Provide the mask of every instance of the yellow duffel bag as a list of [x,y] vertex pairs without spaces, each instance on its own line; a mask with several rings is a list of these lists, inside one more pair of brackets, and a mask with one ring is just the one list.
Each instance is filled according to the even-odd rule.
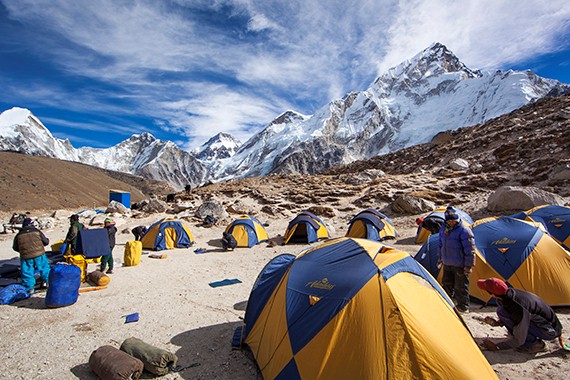
[[142,253],[142,242],[137,240],[138,241],[129,241],[125,244],[124,257],[124,261],[123,259],[124,266],[135,266],[139,264],[141,259]]

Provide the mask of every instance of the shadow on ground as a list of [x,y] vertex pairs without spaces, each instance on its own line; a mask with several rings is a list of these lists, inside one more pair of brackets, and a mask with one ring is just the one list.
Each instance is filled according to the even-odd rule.
[[178,358],[178,365],[182,367],[193,366],[178,373],[181,378],[186,379],[254,379],[258,377],[256,366],[242,351],[233,349],[231,344],[235,329],[242,324],[237,321],[214,325],[187,331],[172,338],[171,343],[180,347],[176,354]]

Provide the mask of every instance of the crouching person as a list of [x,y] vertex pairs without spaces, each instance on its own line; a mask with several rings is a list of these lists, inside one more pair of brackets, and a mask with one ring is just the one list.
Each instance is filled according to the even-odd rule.
[[236,248],[237,246],[237,242],[233,235],[227,232],[223,232],[222,245],[224,249],[228,250],[232,250]]
[[49,262],[45,253],[44,246],[49,245],[49,240],[41,231],[34,227],[30,218],[25,218],[21,229],[15,237],[13,243],[13,250],[19,252],[21,264],[21,274],[22,284],[31,295],[34,291],[36,281],[34,277],[34,273],[36,269],[39,271],[41,281],[43,281],[41,287],[46,287],[48,281],[50,270]]
[[491,278],[477,281],[478,287],[496,297],[499,305],[496,311],[500,321],[494,321],[493,325],[497,326],[501,325],[505,326],[512,339],[499,343],[495,343],[487,339],[483,341],[485,347],[492,351],[503,349],[516,348],[518,352],[533,353],[544,351],[546,347],[544,340],[553,340],[560,337],[562,333],[562,326],[553,309],[543,300],[533,293],[509,287],[504,281],[496,278]]

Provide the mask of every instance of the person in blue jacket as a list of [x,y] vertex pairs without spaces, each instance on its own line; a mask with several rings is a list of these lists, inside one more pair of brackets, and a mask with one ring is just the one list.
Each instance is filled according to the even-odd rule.
[[442,285],[447,294],[455,301],[457,309],[461,312],[469,312],[469,276],[475,263],[475,241],[473,233],[469,227],[461,222],[456,210],[453,206],[448,206],[445,212],[445,222],[442,226],[439,232],[439,241],[440,245],[439,258],[439,265],[443,264],[443,272]]

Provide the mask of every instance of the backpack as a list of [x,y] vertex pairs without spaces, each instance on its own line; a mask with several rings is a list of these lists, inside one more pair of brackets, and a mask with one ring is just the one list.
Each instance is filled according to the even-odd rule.
[[204,219],[204,224],[206,227],[210,227],[217,224],[217,220],[218,219],[211,215],[207,215]]
[[225,232],[223,232],[222,244],[224,249],[228,250],[232,250],[237,247],[237,241],[233,236],[232,234]]

